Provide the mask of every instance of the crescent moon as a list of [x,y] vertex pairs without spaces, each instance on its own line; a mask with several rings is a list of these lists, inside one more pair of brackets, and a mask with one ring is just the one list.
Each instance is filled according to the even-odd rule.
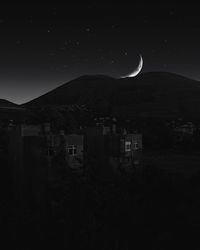
[[141,71],[143,67],[143,59],[141,55],[140,54],[140,59],[138,67],[131,73],[125,76],[120,77],[122,78],[129,78],[137,76]]

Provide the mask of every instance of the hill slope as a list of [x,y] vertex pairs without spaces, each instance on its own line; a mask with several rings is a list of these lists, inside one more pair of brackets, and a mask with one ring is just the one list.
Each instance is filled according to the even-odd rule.
[[84,105],[96,111],[107,111],[128,116],[137,115],[151,117],[197,117],[200,113],[200,82],[189,79],[175,74],[164,72],[154,72],[142,74],[134,78],[116,79],[105,76],[83,76],[61,86],[40,97],[33,100],[23,105],[26,107],[50,105],[68,105],[75,104]]
[[15,108],[13,107],[18,107],[18,105],[9,101],[4,99],[0,99],[0,108],[13,108],[11,107]]

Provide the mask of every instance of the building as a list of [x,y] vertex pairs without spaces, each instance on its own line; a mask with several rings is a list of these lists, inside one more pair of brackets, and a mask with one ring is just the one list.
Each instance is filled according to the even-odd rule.
[[69,166],[72,170],[79,170],[79,171],[83,170],[84,160],[83,156],[84,152],[84,136],[82,135],[75,134],[65,135],[65,140],[66,146],[65,144],[66,150],[66,160]]
[[194,146],[196,142],[198,146],[198,127],[194,124],[191,122],[184,122],[176,124],[173,129],[173,133],[174,147],[177,148],[187,150],[191,150]]
[[104,177],[111,174],[111,169],[109,165],[108,164],[108,160],[109,154],[107,142],[107,137],[105,133],[105,129],[102,127],[93,127],[85,129],[84,134],[85,138],[84,139],[84,160],[86,168],[87,171],[91,174],[100,177]]
[[[141,164],[142,140],[142,135],[136,132],[134,133],[129,133],[124,129],[118,129],[116,123],[116,119],[110,120],[106,119],[106,125],[101,124],[98,126],[85,128],[84,130],[71,134],[66,134],[65,131],[60,131],[55,134],[51,133],[51,129],[47,123],[42,128],[42,132],[45,136],[46,144],[46,156],[48,160],[48,178],[53,179],[58,175],[66,174],[67,169],[77,172],[83,173],[84,171],[88,171],[100,177],[103,176],[110,176],[116,173],[134,172]],[[36,134],[42,133],[37,130]]]
[[50,177],[54,178],[54,177],[56,173],[55,167],[56,169],[61,161],[66,171],[68,167],[70,169],[73,171],[83,171],[84,161],[84,135],[78,134],[66,134],[63,130],[55,134],[50,133],[46,134],[47,146],[47,155],[50,172]]
[[191,122],[186,122],[188,123],[185,123],[175,127],[174,130],[174,132],[180,135],[181,137],[181,135],[184,136],[184,135],[193,136],[196,130],[196,126]]
[[[123,134],[113,135],[109,136],[109,140],[108,142],[110,146],[109,149],[110,150],[109,159],[111,165],[115,172],[122,173],[130,173],[136,171],[136,170],[141,164],[141,160],[142,146],[143,148],[142,141],[142,135],[138,133],[134,133],[132,134]],[[116,154],[112,153],[117,144],[119,149],[118,149]]]
[[10,159],[10,164],[13,174],[13,178],[15,193],[16,202],[18,205],[19,213],[23,216],[24,210],[31,210],[38,211],[39,213],[45,210],[46,200],[46,195],[48,166],[45,152],[46,148],[45,138],[42,132],[42,127],[39,125],[27,125],[23,124],[14,126],[8,131],[9,140],[9,144],[8,148]]
[[134,172],[141,163],[142,141],[142,135],[138,133],[129,134],[125,133],[116,133],[116,129],[112,127],[110,129],[101,126],[99,127],[87,128],[85,132],[85,142],[84,146],[85,150],[84,152],[85,156],[85,160],[86,166],[93,169],[99,176],[104,175],[116,173],[123,173]]

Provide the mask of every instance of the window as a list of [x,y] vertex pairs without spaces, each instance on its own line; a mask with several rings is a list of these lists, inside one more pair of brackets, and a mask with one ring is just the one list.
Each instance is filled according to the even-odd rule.
[[134,150],[135,150],[139,149],[139,145],[136,141],[133,145]]
[[67,148],[67,150],[68,154],[73,156],[77,154],[77,146],[73,145],[69,145]]
[[126,141],[125,144],[125,150],[126,152],[130,152],[131,150],[131,142],[130,141]]

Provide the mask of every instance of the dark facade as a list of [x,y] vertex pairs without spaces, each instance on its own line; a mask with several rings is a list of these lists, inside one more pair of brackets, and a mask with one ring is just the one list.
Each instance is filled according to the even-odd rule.
[[[99,174],[107,174],[115,172],[119,174],[123,172],[134,172],[136,168],[140,166],[141,162],[142,142],[142,135],[137,133],[131,134],[118,134],[113,132],[113,130],[106,129],[102,127],[95,127],[93,128],[87,128],[85,135],[85,144],[84,149],[86,166],[88,165],[89,167],[94,169]],[[109,131],[106,135],[105,131]]]
[[76,170],[79,171],[83,170],[84,161],[83,157],[84,147],[84,136],[82,135],[74,134],[70,134],[72,135],[67,135],[65,136],[66,146],[66,160],[69,166],[72,170]]
[[[68,168],[78,173],[89,172],[99,177],[106,177],[111,176],[115,173],[119,174],[133,172],[141,165],[142,139],[142,135],[138,133],[128,134],[125,130],[121,133],[117,133],[116,126],[99,126],[87,128],[77,133],[66,135],[64,131],[61,131],[56,134],[52,133],[49,124],[35,126],[31,125],[23,125],[12,128],[10,132],[10,150],[12,164],[16,172],[15,177],[18,193],[24,197],[26,201],[31,200],[37,200],[41,199],[39,189],[49,180],[53,180],[59,176],[66,175]],[[27,190],[22,195],[20,190]]]
[[87,128],[85,131],[84,149],[84,154],[85,164],[88,171],[95,175],[100,177],[110,175],[111,171],[111,169],[108,163],[109,154],[107,141],[107,137],[104,133],[105,130],[101,127],[95,127],[93,128]]
[[9,132],[9,144],[10,164],[12,168],[13,174],[15,193],[16,199],[21,215],[25,212],[23,211],[27,209],[37,211],[41,213],[45,210],[46,195],[47,179],[48,167],[47,160],[45,152],[46,146],[46,142],[45,138],[41,133],[41,127],[39,126],[20,125],[12,128]]
[[74,171],[81,171],[83,170],[84,160],[84,136],[80,134],[68,134],[66,135],[64,131],[61,131],[57,134],[52,134],[50,133],[46,134],[47,146],[47,154],[49,169],[51,169],[52,175],[54,171],[53,170],[55,167],[53,163],[57,159],[62,160],[62,164],[66,170],[68,168]]
[[[112,134],[108,137],[109,151],[110,151],[109,156],[109,160],[110,164],[115,172],[119,174],[122,173],[129,173],[134,172],[137,168],[141,166],[141,162],[142,144],[142,135],[137,133],[133,133],[135,134],[127,134],[123,135],[119,134],[113,135]],[[115,148],[115,154],[113,151]]]

